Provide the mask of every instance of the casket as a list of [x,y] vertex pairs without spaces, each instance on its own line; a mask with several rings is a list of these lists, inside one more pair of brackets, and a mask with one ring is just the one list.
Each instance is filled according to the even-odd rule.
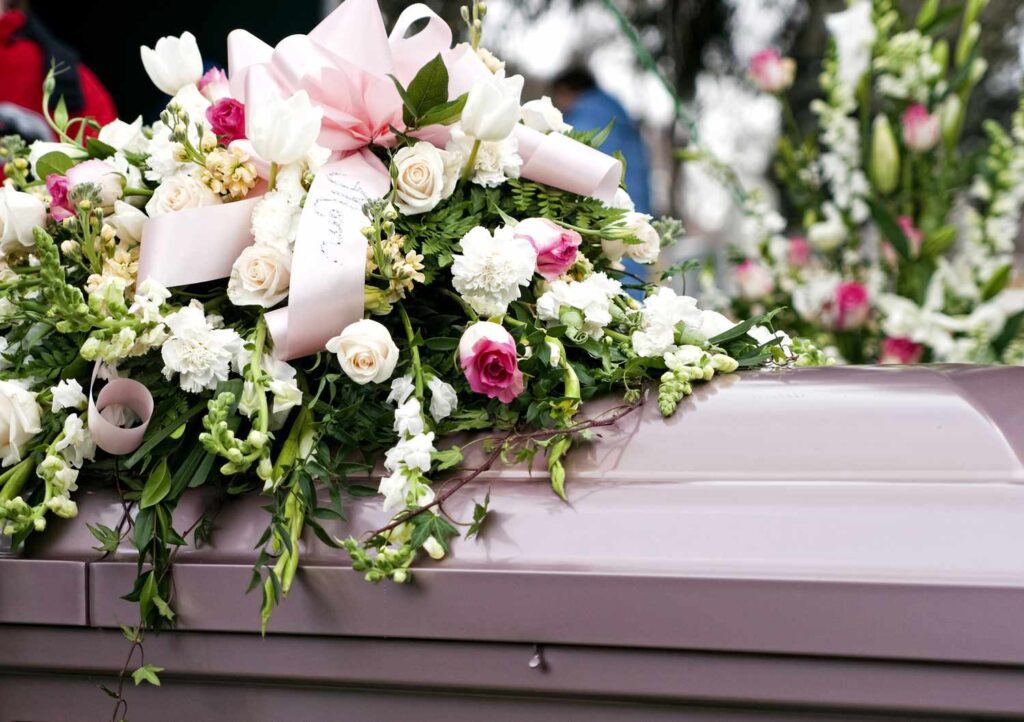
[[[704,385],[667,421],[650,402],[577,451],[568,469],[570,503],[562,503],[527,467],[492,470],[447,508],[455,518],[467,518],[488,487],[494,512],[479,540],[457,543],[448,559],[420,564],[409,584],[369,584],[347,566],[347,558],[309,536],[293,593],[274,612],[266,639],[259,636],[259,593],[244,595],[265,516],[258,497],[232,499],[221,505],[211,546],[181,552],[173,572],[178,629],[145,640],[145,660],[164,668],[161,688],[146,685],[128,690],[130,720],[374,720],[671,719],[708,720],[973,719],[1024,715],[1024,368],[960,367],[809,369],[739,374]],[[79,491],[80,518],[53,527],[22,555],[0,558],[0,720],[108,720],[113,704],[97,687],[114,681],[129,649],[118,626],[137,622],[135,607],[119,598],[131,588],[136,568],[130,548],[102,559],[85,524],[118,522],[121,503],[106,490]],[[347,526],[331,528],[339,534],[369,530],[382,521],[377,498],[350,500]],[[198,492],[179,505],[177,527],[186,528],[212,500]]]

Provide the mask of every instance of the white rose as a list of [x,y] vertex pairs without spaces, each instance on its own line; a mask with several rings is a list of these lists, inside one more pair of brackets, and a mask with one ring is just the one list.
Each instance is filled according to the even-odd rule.
[[457,174],[446,173],[447,154],[429,143],[421,141],[410,147],[403,148],[396,153],[393,160],[396,171],[396,205],[403,214],[412,215],[424,213],[433,209],[443,200],[451,195],[456,185]]
[[128,203],[120,200],[114,203],[114,213],[106,220],[115,230],[117,236],[123,241],[130,243],[137,243],[141,241],[144,224],[148,218],[145,213]]
[[398,360],[399,351],[386,327],[374,320],[361,320],[346,327],[340,335],[329,340],[326,345],[327,350],[337,354],[341,367],[348,377],[358,384],[363,385],[371,382],[380,383],[391,377]]
[[482,141],[502,141],[511,134],[521,115],[520,102],[524,81],[523,77],[519,75],[506,78],[503,69],[494,74],[483,77],[474,82],[469,92],[461,117],[462,128],[466,135]]
[[198,82],[203,74],[202,58],[194,34],[186,32],[179,37],[169,36],[161,37],[153,49],[142,45],[140,52],[143,65],[149,77],[156,87],[168,95],[175,95],[181,88]]
[[45,204],[34,195],[17,191],[6,185],[0,197],[0,253],[7,254],[22,248],[31,248],[35,246],[33,228],[45,226],[46,214]]
[[543,96],[539,99],[533,100],[524,104],[521,109],[522,121],[526,126],[543,133],[555,132],[564,133],[571,130],[572,126],[564,122],[563,115],[553,104],[549,96]]
[[268,308],[274,306],[286,297],[289,291],[290,277],[291,255],[289,251],[272,245],[253,245],[244,249],[233,265],[228,286],[228,296],[234,305],[256,305]]
[[18,463],[22,458],[21,454],[29,441],[41,431],[40,418],[40,409],[36,401],[35,395],[14,381],[0,381],[0,465],[6,467]]
[[287,165],[304,159],[315,143],[320,133],[323,110],[313,106],[306,91],[300,90],[286,100],[274,94],[246,106],[246,135],[257,155],[266,162]]
[[142,131],[142,117],[138,116],[132,123],[127,123],[120,119],[116,119],[101,128],[98,134],[98,140],[108,145],[118,151],[126,151],[132,153],[141,153],[145,151],[148,142]]
[[146,211],[150,217],[195,208],[220,204],[221,198],[204,184],[188,173],[180,173],[169,177],[157,188],[146,205]]
[[429,407],[430,414],[436,421],[440,421],[449,416],[458,408],[458,399],[454,388],[449,384],[436,377],[432,376],[427,380],[427,385],[431,393],[431,401]]

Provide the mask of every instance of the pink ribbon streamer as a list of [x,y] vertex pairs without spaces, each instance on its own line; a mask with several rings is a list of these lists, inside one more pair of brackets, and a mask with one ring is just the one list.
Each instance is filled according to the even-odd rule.
[[[154,402],[152,395],[142,383],[131,379],[121,378],[110,379],[97,397],[93,396],[97,377],[101,370],[102,364],[97,362],[94,367],[89,390],[88,413],[88,428],[93,439],[98,447],[112,455],[124,455],[135,451],[141,444],[153,414]],[[105,419],[100,412],[111,404],[120,404],[134,412],[142,420],[138,426],[131,428],[122,428]]]

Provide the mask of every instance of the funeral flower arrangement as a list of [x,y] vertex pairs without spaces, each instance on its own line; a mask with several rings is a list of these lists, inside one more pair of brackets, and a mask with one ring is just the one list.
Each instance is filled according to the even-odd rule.
[[[962,137],[965,109],[987,66],[978,49],[979,19],[986,0],[970,0],[963,8],[942,8],[937,0],[924,2],[915,18],[905,18],[891,0],[852,0],[847,9],[826,19],[833,40],[820,77],[823,96],[811,105],[819,127],[806,136],[790,121],[790,134],[779,142],[776,171],[789,199],[790,223],[755,198],[745,200],[749,224],[754,230],[747,241],[735,245],[727,278],[730,299],[708,283],[709,303],[714,296],[731,312],[750,313],[760,308],[787,306],[780,326],[816,342],[838,360],[849,362],[915,363],[922,361],[1001,363],[1024,363],[1024,292],[1014,288],[1013,252],[1024,202],[1024,105],[1007,131],[993,122],[986,123],[987,149],[971,153]],[[753,56],[749,78],[762,92],[776,96],[792,121],[786,98],[796,69],[793,61],[770,49]],[[960,31],[952,46],[944,37],[955,22]]]
[[[795,352],[767,326],[771,314],[738,324],[676,292],[632,279],[623,271],[622,257],[653,265],[679,225],[634,212],[621,183],[621,163],[595,150],[601,134],[573,132],[547,99],[521,104],[522,80],[479,46],[483,4],[465,10],[472,43],[452,46],[451,30],[423,5],[411,6],[388,36],[375,2],[348,0],[308,36],[293,36],[272,49],[241,30],[229,37],[230,71],[205,73],[194,36],[164,37],[141,53],[149,77],[172,99],[153,125],[118,120],[101,128],[87,120],[71,120],[47,85],[46,114],[60,142],[23,145],[16,137],[2,139],[7,179],[0,196],[0,458],[0,528],[18,544],[46,528],[49,515],[75,517],[75,491],[84,483],[115,483],[126,505],[120,525],[92,527],[102,552],[131,542],[138,551],[138,582],[127,598],[138,601],[146,629],[173,620],[170,568],[175,548],[209,539],[213,518],[206,514],[187,529],[173,527],[172,512],[185,490],[200,486],[267,497],[267,527],[255,554],[253,586],[263,589],[263,623],[294,581],[304,529],[347,554],[369,580],[405,581],[416,556],[443,557],[460,529],[443,512],[442,499],[493,462],[542,457],[555,494],[566,497],[563,461],[572,447],[640,402],[645,384],[653,382],[660,411],[669,416],[695,383],[742,368],[784,362]],[[377,493],[392,521],[360,538],[337,539],[326,523],[341,517],[345,497]],[[453,434],[488,430],[484,465],[467,469]],[[580,403],[603,392],[625,395],[625,406],[610,416],[587,419]],[[488,510],[483,498],[465,535],[478,533]],[[357,482],[380,476],[376,490]]]

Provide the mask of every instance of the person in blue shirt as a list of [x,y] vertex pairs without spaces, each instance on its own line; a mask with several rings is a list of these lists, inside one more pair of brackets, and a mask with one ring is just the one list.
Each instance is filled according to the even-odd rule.
[[[557,76],[553,82],[554,103],[563,113],[565,121],[579,131],[584,132],[603,128],[614,119],[614,125],[600,149],[609,154],[620,152],[626,161],[626,187],[638,213],[651,213],[650,167],[647,148],[637,125],[619,101],[598,86],[592,73],[586,67],[571,67]],[[623,259],[628,271],[639,278],[648,278],[648,268],[627,259]]]

